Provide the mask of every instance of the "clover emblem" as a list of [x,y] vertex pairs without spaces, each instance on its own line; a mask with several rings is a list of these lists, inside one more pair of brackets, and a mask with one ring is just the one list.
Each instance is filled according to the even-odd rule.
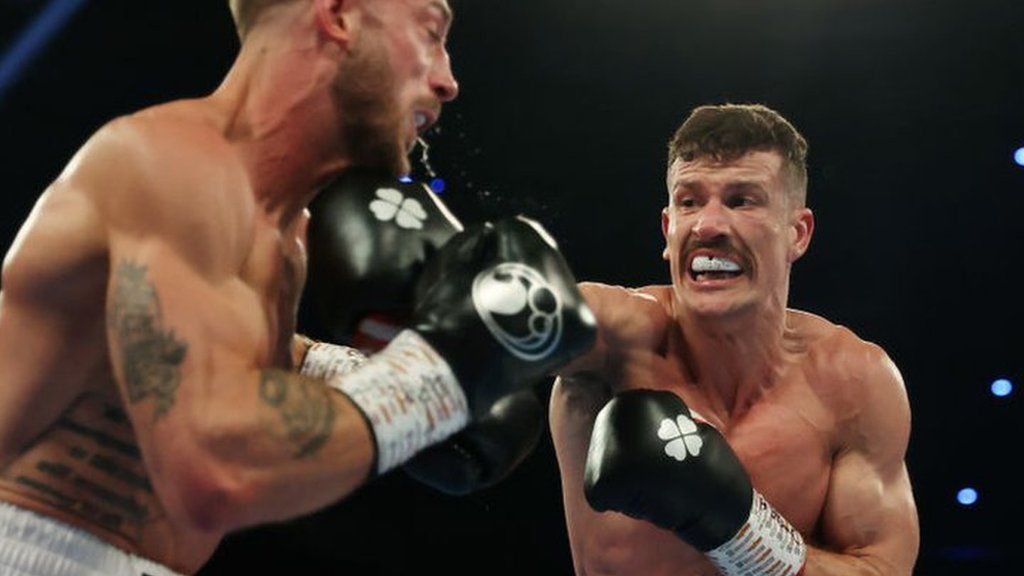
[[665,450],[666,454],[678,461],[683,461],[689,456],[698,457],[704,441],[697,435],[698,429],[696,423],[688,415],[680,414],[674,419],[667,418],[662,421],[657,432],[659,438],[666,441]]
[[405,197],[401,191],[391,188],[381,188],[376,191],[377,198],[370,203],[370,209],[379,220],[385,222],[393,220],[401,228],[418,230],[423,228],[428,215],[426,211],[418,200]]

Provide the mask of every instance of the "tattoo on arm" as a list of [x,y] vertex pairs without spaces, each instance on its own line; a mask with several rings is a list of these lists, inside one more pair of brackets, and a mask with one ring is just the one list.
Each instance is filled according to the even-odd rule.
[[330,397],[331,391],[323,382],[284,371],[271,369],[262,372],[259,389],[260,397],[264,402],[278,411],[285,428],[285,436],[295,449],[295,458],[299,459],[313,455],[326,443],[333,429],[335,410]]
[[173,331],[165,328],[158,296],[152,283],[146,278],[147,267],[124,260],[115,272],[112,292],[108,308],[108,326],[121,353],[122,367],[129,400],[133,405],[150,397],[156,401],[156,418],[167,413],[173,405],[181,377],[181,366],[187,351],[187,345],[177,339]]

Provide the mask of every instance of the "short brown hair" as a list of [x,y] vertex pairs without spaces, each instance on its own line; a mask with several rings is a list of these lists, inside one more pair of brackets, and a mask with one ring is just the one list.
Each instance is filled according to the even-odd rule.
[[669,168],[678,159],[689,161],[703,157],[718,161],[731,161],[753,151],[774,151],[782,157],[784,167],[788,170],[793,182],[790,197],[802,206],[806,202],[807,174],[806,159],[808,148],[806,140],[781,114],[761,104],[725,104],[702,106],[695,108],[674,134],[668,144],[668,160]]

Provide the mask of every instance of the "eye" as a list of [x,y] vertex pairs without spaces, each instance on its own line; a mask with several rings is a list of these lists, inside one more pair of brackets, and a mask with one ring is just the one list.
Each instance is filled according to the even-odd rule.
[[730,198],[727,204],[730,208],[737,208],[757,205],[757,201],[754,197],[747,195],[738,195]]
[[446,32],[446,28],[445,24],[436,18],[430,18],[426,23],[425,29],[428,37],[432,43],[440,44],[445,41]]
[[675,204],[679,207],[686,208],[691,208],[696,206],[696,200],[691,196],[683,196],[681,197],[677,197]]

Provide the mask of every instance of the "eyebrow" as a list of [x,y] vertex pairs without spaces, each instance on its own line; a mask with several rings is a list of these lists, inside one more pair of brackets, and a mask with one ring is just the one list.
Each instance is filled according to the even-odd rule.
[[767,189],[766,183],[756,180],[738,180],[726,184],[725,188],[728,190],[734,190],[745,191],[749,190],[766,191]]
[[[767,182],[757,179],[736,179],[724,183],[724,188],[732,188],[753,187],[762,188],[766,187]],[[674,189],[683,188],[703,188],[705,184],[699,179],[677,179],[673,186]]]

